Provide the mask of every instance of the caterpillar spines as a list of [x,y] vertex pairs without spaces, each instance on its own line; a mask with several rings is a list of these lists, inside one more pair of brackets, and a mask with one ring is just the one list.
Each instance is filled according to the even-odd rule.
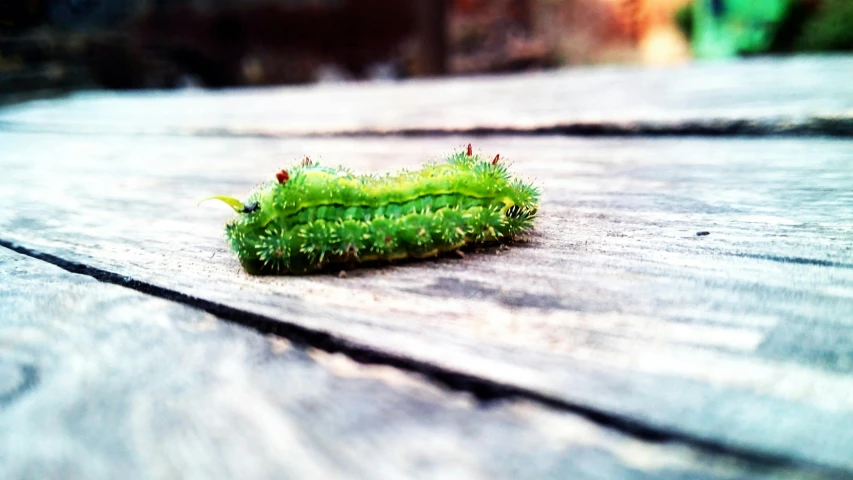
[[250,193],[245,203],[230,197],[211,197],[227,203],[238,214],[226,224],[225,231],[229,243],[247,272],[259,274],[298,274],[311,272],[331,265],[348,267],[359,263],[433,257],[465,246],[513,240],[524,235],[531,229],[538,210],[539,191],[534,185],[511,177],[506,162],[498,155],[492,158],[474,154],[470,146],[448,156],[443,163],[429,162],[419,170],[377,175],[373,174],[357,175],[344,168],[329,168],[307,158],[289,168],[276,173],[274,181],[261,185]]

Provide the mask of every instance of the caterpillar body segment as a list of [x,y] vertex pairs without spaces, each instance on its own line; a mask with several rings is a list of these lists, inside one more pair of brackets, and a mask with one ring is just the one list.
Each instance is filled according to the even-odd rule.
[[304,274],[332,265],[344,268],[358,263],[432,257],[467,245],[500,242],[516,238],[531,230],[538,209],[539,191],[532,185],[511,177],[499,157],[489,158],[473,154],[469,148],[451,155],[442,163],[431,163],[416,171],[406,171],[385,175],[355,175],[343,169],[333,169],[319,165],[307,159],[277,174],[276,179],[256,189],[244,203],[231,199],[226,202],[238,213],[225,227],[226,237],[245,269],[252,274]]

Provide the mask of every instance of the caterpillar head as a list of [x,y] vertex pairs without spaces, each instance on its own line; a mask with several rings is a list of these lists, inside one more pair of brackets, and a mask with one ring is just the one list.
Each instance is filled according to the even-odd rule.
[[[265,257],[280,255],[291,247],[287,234],[293,223],[301,220],[293,215],[300,211],[303,207],[320,203],[333,191],[340,191],[343,186],[350,185],[355,186],[361,183],[346,170],[338,170],[320,166],[306,158],[299,163],[275,174],[275,180],[259,186],[243,201],[229,196],[215,196],[208,198],[223,202],[233,209],[237,215],[231,218],[225,226],[226,236],[233,248],[240,254],[240,259],[253,258],[260,258],[268,264],[275,262],[275,258],[270,259]],[[249,270],[255,270],[252,266],[243,264]]]

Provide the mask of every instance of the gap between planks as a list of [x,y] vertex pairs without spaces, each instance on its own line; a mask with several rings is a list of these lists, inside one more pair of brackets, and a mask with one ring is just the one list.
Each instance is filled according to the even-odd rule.
[[[158,136],[220,137],[280,139],[315,138],[403,138],[450,137],[463,136],[477,138],[498,136],[511,137],[559,136],[568,137],[651,137],[659,137],[798,138],[822,137],[827,138],[853,138],[853,117],[839,116],[817,116],[804,119],[790,117],[782,117],[754,120],[718,118],[671,121],[652,121],[644,120],[625,122],[600,121],[559,123],[529,127],[512,127],[406,128],[371,128],[332,130],[325,132],[296,132],[284,130],[249,128],[232,129],[226,128],[192,128],[185,130],[117,132],[96,132],[100,135],[117,135]],[[33,126],[0,120],[0,131],[13,133],[78,135],[84,132],[49,124]]]

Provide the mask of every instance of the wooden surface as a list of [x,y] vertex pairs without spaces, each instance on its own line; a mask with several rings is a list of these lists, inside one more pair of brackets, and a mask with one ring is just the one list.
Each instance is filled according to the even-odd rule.
[[[255,277],[245,274],[224,243],[222,226],[231,211],[217,204],[195,204],[213,193],[243,197],[250,188],[303,155],[356,170],[377,172],[416,166],[471,141],[471,136],[318,138],[278,136],[283,132],[381,128],[387,120],[397,131],[422,127],[406,119],[423,118],[455,128],[487,124],[490,110],[523,123],[530,114],[538,125],[581,118],[560,106],[572,104],[631,122],[658,121],[653,111],[673,120],[729,113],[735,118],[844,118],[850,110],[849,84],[823,74],[851,68],[849,58],[708,65],[682,70],[656,98],[637,97],[619,114],[607,96],[592,99],[582,87],[609,80],[631,92],[638,79],[672,78],[656,71],[577,71],[528,77],[319,89],[134,96],[85,95],[53,102],[38,102],[0,111],[4,195],[0,199],[0,246],[63,268],[208,313],[327,352],[339,352],[360,364],[383,365],[387,371],[417,373],[426,385],[438,385],[478,399],[467,408],[482,415],[495,400],[520,402],[535,410],[585,423],[622,439],[658,449],[642,458],[680,458],[686,465],[730,465],[729,471],[698,471],[696,477],[778,475],[853,478],[853,153],[849,140],[820,137],[778,138],[577,138],[553,136],[491,136],[474,139],[475,148],[514,162],[513,171],[536,180],[544,194],[537,232],[526,243],[432,261],[306,277]],[[465,82],[485,90],[527,82],[529,97],[515,110],[492,90],[465,116],[436,94],[438,86],[461,89]],[[605,471],[604,479],[665,473],[622,470],[622,460],[576,473],[581,478]],[[313,97],[316,110],[278,109],[279,100]],[[570,465],[583,465],[588,455],[571,449],[560,458]],[[712,98],[678,93],[677,85],[718,94]],[[541,464],[519,449],[514,457],[531,469]],[[691,455],[667,450],[673,444],[704,457],[694,462]],[[470,443],[501,457],[482,437]],[[320,434],[333,445],[335,429]],[[342,113],[321,118],[324,107]],[[447,429],[467,427],[450,418]],[[180,373],[204,372],[201,364]],[[437,111],[426,110],[429,94]],[[555,82],[551,90],[536,82]]]
[[192,90],[164,93],[80,93],[67,99],[33,102],[0,112],[0,131],[60,131],[64,132],[232,136],[265,136],[332,133],[369,134],[397,133],[426,135],[450,132],[531,134],[535,133],[655,133],[717,134],[812,133],[853,137],[853,58],[846,56],[759,59],[738,63],[717,62],[669,68],[619,68],[571,69],[537,74],[413,81],[402,84],[348,84],[207,93]]
[[720,478],[797,478],[800,473],[706,453],[682,444],[657,444],[634,439],[571,414],[519,400],[483,409],[467,394],[442,391],[415,376],[391,368],[360,365],[340,355],[295,348],[286,340],[262,335],[222,321],[202,311],[66,272],[46,263],[0,248],[0,435],[0,479],[180,479],[449,478]]
[[[460,373],[502,393],[545,398],[565,409],[602,416],[619,426],[775,461],[781,459],[833,469],[853,469],[853,379],[849,375],[853,340],[848,332],[853,314],[853,251],[851,247],[853,165],[849,143],[838,140],[662,140],[490,139],[477,146],[515,161],[515,171],[538,179],[544,193],[538,232],[528,243],[491,253],[349,273],[346,278],[328,275],[291,278],[253,277],[244,273],[223,242],[221,228],[229,210],[195,203],[209,194],[240,194],[288,160],[309,152],[320,160],[341,161],[358,170],[379,170],[410,166],[461,143],[461,139],[411,140],[269,140],[255,139],[99,137],[16,134],[0,139],[14,153],[6,156],[6,195],[0,218],[4,241],[70,261],[142,283],[133,285],[216,312],[222,305],[233,320],[264,328],[269,319],[330,335],[331,348],[374,351],[379,362],[408,361],[451,383]],[[55,152],[76,152],[72,163]]]

